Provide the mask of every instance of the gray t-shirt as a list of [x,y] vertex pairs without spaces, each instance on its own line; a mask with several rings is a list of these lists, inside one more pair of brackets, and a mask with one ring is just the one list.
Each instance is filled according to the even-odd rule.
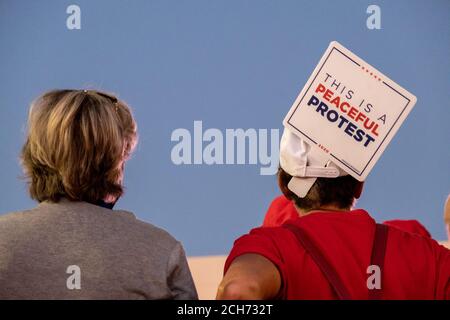
[[0,216],[0,299],[197,299],[197,294],[182,245],[167,232],[150,224],[137,220],[132,213],[120,210],[111,210],[84,202],[74,202],[64,199],[57,203],[43,202],[33,209]]

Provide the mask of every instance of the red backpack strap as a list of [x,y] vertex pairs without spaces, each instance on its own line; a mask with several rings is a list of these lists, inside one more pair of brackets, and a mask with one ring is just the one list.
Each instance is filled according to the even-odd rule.
[[287,223],[282,226],[289,230],[294,234],[298,241],[301,245],[312,258],[316,264],[322,272],[334,290],[339,299],[344,300],[350,300],[351,297],[348,291],[343,282],[336,271],[326,259],[322,253],[302,229],[292,224]]
[[380,300],[382,297],[382,292],[383,284],[382,280],[383,270],[385,258],[386,249],[388,234],[388,226],[381,224],[376,224],[375,234],[374,237],[372,250],[371,261],[371,265],[377,265],[380,269],[380,273],[381,288],[379,289],[373,288],[375,289],[369,289],[369,300]]

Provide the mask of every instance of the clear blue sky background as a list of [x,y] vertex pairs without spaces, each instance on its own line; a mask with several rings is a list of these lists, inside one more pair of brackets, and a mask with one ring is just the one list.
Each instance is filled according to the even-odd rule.
[[[140,145],[126,168],[126,194],[116,206],[132,211],[140,218],[165,228],[183,242],[188,255],[227,254],[235,238],[261,223],[266,209],[272,199],[279,194],[274,176],[259,176],[259,165],[209,166],[176,166],[171,163],[170,153],[174,143],[170,141],[172,130],[183,127],[192,130],[193,120],[202,120],[205,128],[281,128],[281,121],[331,40],[338,41],[417,96],[417,104],[368,178],[364,195],[357,205],[366,209],[378,220],[399,218],[418,219],[439,239],[444,239],[443,204],[450,190],[450,105],[450,1],[263,1],[259,0],[121,1],[0,1],[0,213],[33,207],[35,203],[28,198],[17,157],[24,139],[28,105],[37,96],[48,89],[92,87],[115,92],[132,106],[140,128]],[[66,27],[66,7],[74,3],[81,7],[82,30],[69,31]],[[381,6],[382,30],[368,30],[366,8],[370,3]]]

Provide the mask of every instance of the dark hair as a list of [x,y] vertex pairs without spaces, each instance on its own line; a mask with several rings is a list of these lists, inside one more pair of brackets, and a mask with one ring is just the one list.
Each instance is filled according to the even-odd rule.
[[301,198],[288,189],[288,184],[292,177],[280,167],[277,174],[278,178],[278,184],[283,194],[289,199],[294,201],[297,207],[303,210],[308,211],[319,208],[324,205],[333,205],[340,209],[346,209],[351,207],[355,199],[355,194],[361,183],[350,175],[336,178],[318,178],[304,198]]

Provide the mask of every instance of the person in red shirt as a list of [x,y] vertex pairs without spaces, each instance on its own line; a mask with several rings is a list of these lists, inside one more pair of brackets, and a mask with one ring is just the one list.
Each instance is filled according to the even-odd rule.
[[[308,159],[309,147],[295,137],[283,135],[280,152],[280,167],[277,181],[284,196],[272,204],[275,212],[282,212],[265,221],[265,225],[272,223],[272,227],[258,227],[236,240],[225,264],[224,277],[218,289],[217,299],[450,299],[450,251],[416,229],[405,231],[401,227],[390,224],[379,224],[363,209],[352,210],[353,204],[362,192],[363,183],[342,172],[335,178],[320,177],[311,182],[309,176],[300,176],[298,172],[309,172],[301,166],[314,168],[313,157]],[[299,192],[291,182],[293,178],[307,180]],[[309,171],[320,176],[320,170]],[[410,228],[411,224],[403,224],[403,228]],[[292,170],[296,165],[302,170]],[[301,193],[306,190],[306,195]]]

